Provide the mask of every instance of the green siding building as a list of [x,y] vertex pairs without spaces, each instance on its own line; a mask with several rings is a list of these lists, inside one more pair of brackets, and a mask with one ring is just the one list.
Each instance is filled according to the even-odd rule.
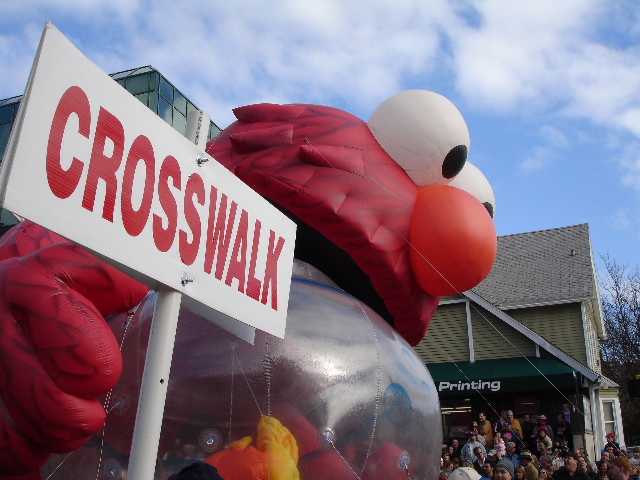
[[480,411],[484,411],[493,424],[504,409],[513,410],[517,419],[529,414],[545,414],[555,432],[564,403],[572,405],[573,446],[584,446],[593,458],[603,446],[605,433],[613,432],[624,445],[617,385],[601,374],[599,340],[605,335],[588,225],[583,224],[570,227],[499,237],[497,259],[491,274],[477,287],[460,295],[443,298],[424,340],[414,348],[431,372],[440,396],[445,439],[461,436]]

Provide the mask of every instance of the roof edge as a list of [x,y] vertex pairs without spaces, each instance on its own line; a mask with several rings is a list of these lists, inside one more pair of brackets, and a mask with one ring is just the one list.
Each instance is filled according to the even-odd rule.
[[599,382],[600,375],[578,361],[523,324],[505,313],[500,309],[483,298],[471,290],[462,293],[470,300],[481,306],[511,327],[518,331],[543,348],[570,367],[574,369],[593,382]]

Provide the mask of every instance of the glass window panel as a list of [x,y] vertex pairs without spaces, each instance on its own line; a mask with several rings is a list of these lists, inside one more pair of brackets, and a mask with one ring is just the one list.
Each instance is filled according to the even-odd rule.
[[148,103],[149,93],[145,93],[141,94],[134,96],[139,100],[146,106],[148,106]]
[[127,88],[125,87],[126,79],[124,78],[120,78],[122,79],[117,79],[116,82],[122,86],[123,88]]
[[211,140],[217,136],[221,131],[212,121],[210,124],[210,126],[208,140]]
[[158,97],[159,97],[157,92],[150,92],[149,95],[148,102],[148,106],[154,113],[158,114]]
[[1,107],[0,110],[0,124],[8,123],[13,121],[14,109],[15,105],[8,105],[10,106]]
[[149,75],[147,74],[127,78],[126,84],[126,88],[131,94],[136,95],[143,93],[149,92]]
[[1,226],[2,226],[6,227],[15,225],[19,223],[19,220],[10,212],[6,210],[2,209],[0,209],[0,220]]
[[8,105],[5,107],[1,107],[0,110],[0,123],[8,123],[13,121],[13,112],[15,108],[15,105]]
[[170,103],[168,102],[161,96],[159,99],[159,105],[158,115],[171,125],[172,123],[172,115],[173,109]]
[[173,103],[173,86],[166,81],[163,77],[160,77],[160,93],[168,102]]
[[12,127],[13,123],[8,123],[0,125],[0,161],[4,155],[4,154]]
[[187,114],[187,101],[185,97],[177,90],[175,90],[174,95],[174,100],[173,104],[176,109],[184,116],[188,115]]
[[160,76],[158,72],[152,72],[150,75],[150,81],[149,88],[150,86],[150,91],[157,91],[159,90],[159,86]]
[[198,110],[197,109],[191,102],[187,101],[187,114],[192,111]]
[[173,126],[177,131],[183,135],[186,133],[186,118],[176,109],[174,109],[173,116]]
[[613,402],[603,402],[603,411],[605,422],[610,422],[615,421],[613,407]]

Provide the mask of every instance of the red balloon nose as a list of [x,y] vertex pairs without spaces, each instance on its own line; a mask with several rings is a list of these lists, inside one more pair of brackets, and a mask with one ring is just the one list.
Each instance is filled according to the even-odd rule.
[[446,185],[428,185],[419,187],[410,227],[411,261],[416,279],[421,288],[432,295],[440,296],[453,295],[471,289],[480,283],[491,271],[497,252],[497,236],[494,223],[486,209],[474,196],[458,188]]

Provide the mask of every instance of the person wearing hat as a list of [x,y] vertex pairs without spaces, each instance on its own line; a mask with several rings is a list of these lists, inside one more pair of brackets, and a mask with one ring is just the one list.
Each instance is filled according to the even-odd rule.
[[470,467],[458,467],[449,475],[448,480],[479,480],[483,477],[474,469]]
[[521,465],[525,470],[525,480],[536,480],[539,473],[533,462],[533,457],[531,453],[527,451],[522,451],[520,454],[520,459]]
[[590,480],[586,473],[579,469],[580,454],[574,452],[567,452],[564,457],[564,466],[560,467],[557,471],[553,473],[552,478],[554,480]]
[[619,456],[620,454],[620,448],[618,443],[616,442],[614,433],[608,433],[605,438],[606,442],[604,449],[607,450],[609,446],[610,447],[614,449],[613,450],[615,456]]
[[541,431],[545,431],[546,435],[550,440],[549,449],[553,445],[554,433],[552,428],[547,424],[548,418],[544,415],[540,415],[538,421],[538,425],[534,428],[532,438],[537,438],[540,436],[539,433]]
[[467,432],[467,443],[461,448],[460,456],[464,461],[472,464],[478,460],[478,458],[474,452],[476,448],[480,447],[482,451],[483,459],[486,455],[486,451],[483,445],[478,441],[476,432],[472,430]]
[[504,459],[497,462],[494,471],[494,475],[493,480],[514,480],[514,471],[515,467],[511,461]]

